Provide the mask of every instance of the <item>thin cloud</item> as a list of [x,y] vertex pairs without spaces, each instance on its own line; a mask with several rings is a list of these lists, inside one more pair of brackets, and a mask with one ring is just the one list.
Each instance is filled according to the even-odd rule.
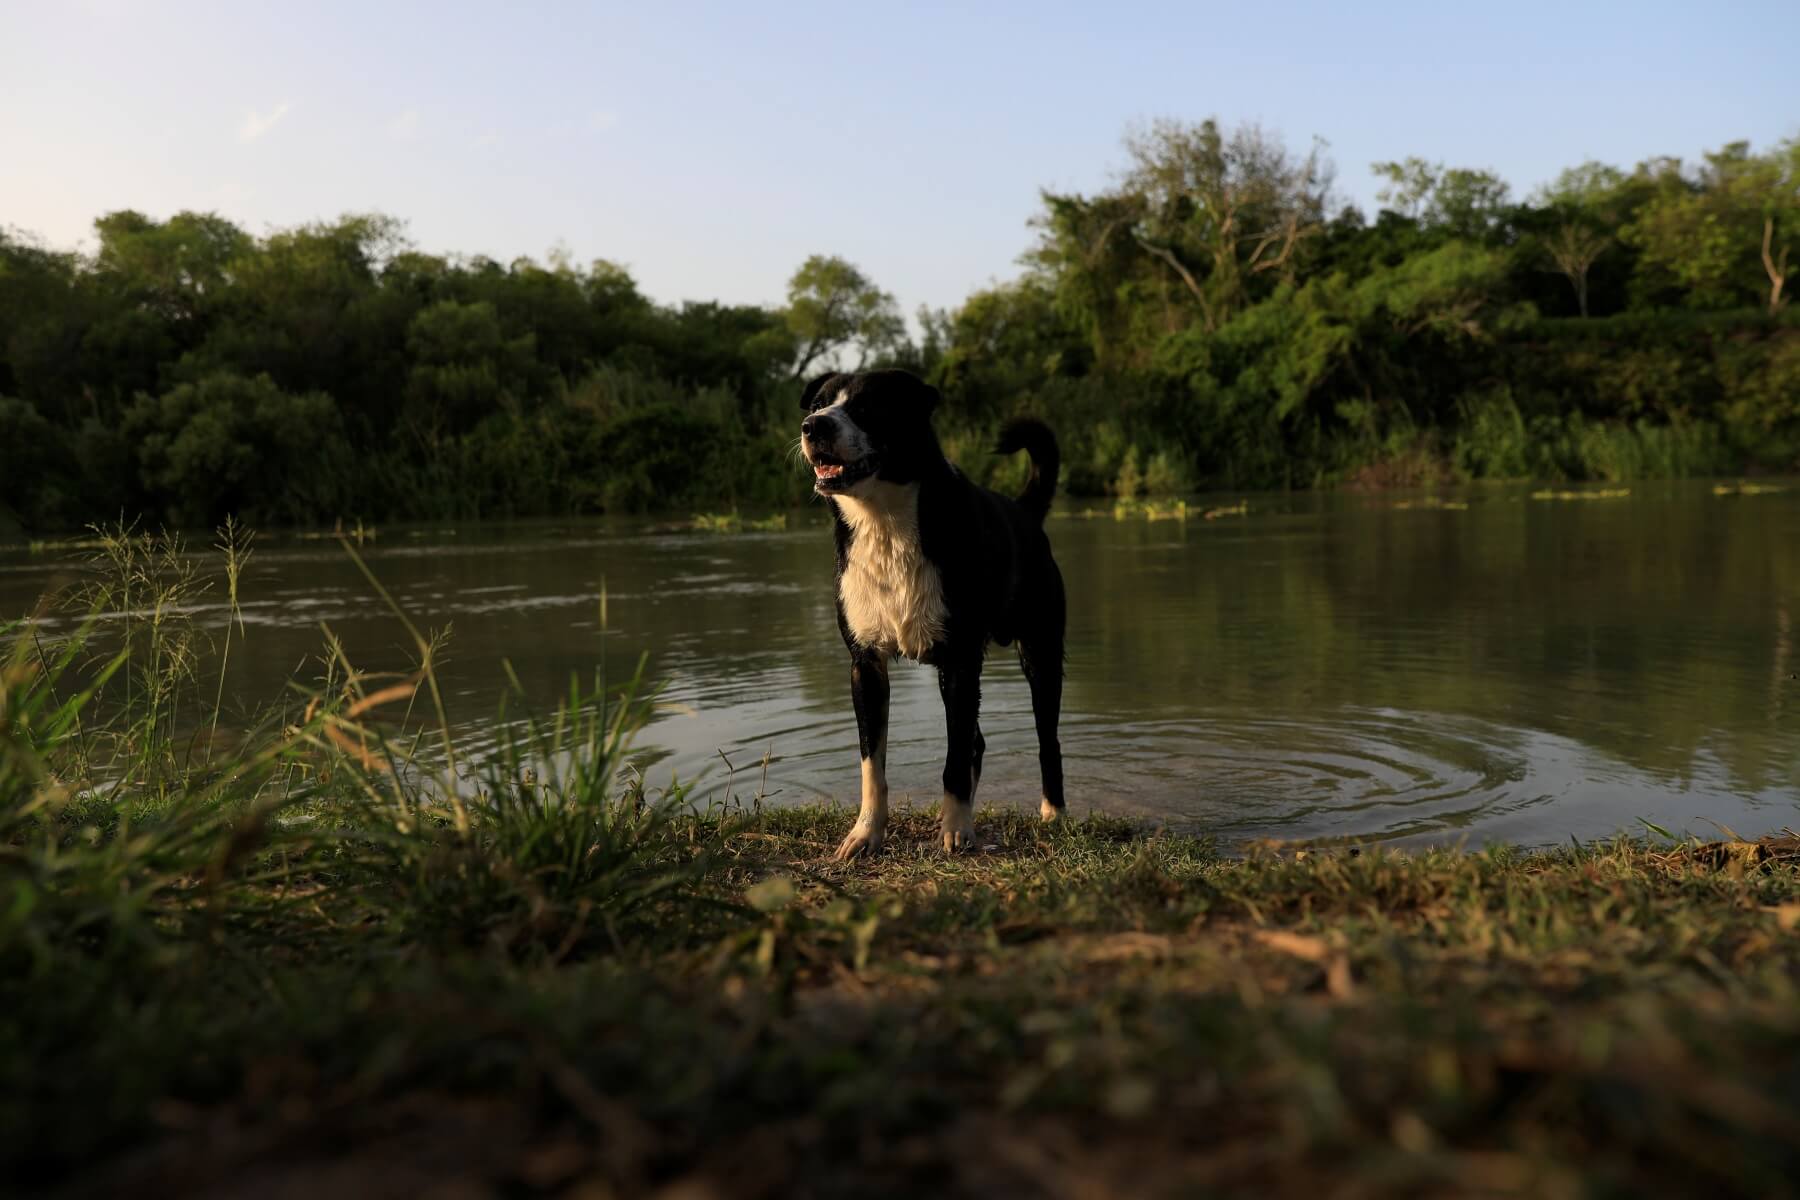
[[599,110],[592,113],[589,120],[590,128],[598,132],[609,130],[617,126],[620,120],[619,114],[613,110]]
[[239,141],[247,143],[257,141],[264,136],[290,112],[292,106],[286,102],[282,102],[265,114],[260,114],[254,111],[247,111],[239,128]]
[[387,127],[389,133],[394,139],[407,140],[414,136],[418,127],[419,115],[417,109],[408,109],[390,121]]

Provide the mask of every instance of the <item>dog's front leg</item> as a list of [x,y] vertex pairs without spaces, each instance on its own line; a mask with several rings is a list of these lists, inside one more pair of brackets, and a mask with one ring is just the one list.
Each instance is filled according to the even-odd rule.
[[948,748],[943,776],[944,792],[941,807],[942,846],[947,851],[969,848],[974,844],[972,805],[975,781],[982,660],[980,653],[958,655],[939,668],[940,690],[945,709]]
[[877,652],[854,648],[852,652],[851,691],[858,726],[861,761],[861,805],[857,821],[836,852],[835,858],[841,861],[865,853],[873,853],[881,849],[888,817],[888,786],[885,768],[889,706],[888,664],[884,656]]

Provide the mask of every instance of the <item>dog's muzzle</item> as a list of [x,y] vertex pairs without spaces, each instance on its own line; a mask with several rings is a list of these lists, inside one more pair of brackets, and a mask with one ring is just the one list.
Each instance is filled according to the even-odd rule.
[[843,491],[873,474],[877,465],[875,456],[868,452],[852,460],[837,452],[844,449],[847,441],[853,445],[863,440],[859,437],[848,438],[829,412],[814,413],[802,422],[801,429],[805,454],[815,473],[815,490],[823,494]]
[[875,473],[878,463],[875,455],[867,454],[854,461],[848,462],[827,451],[813,449],[808,447],[808,458],[815,472],[815,490],[822,494],[842,492]]

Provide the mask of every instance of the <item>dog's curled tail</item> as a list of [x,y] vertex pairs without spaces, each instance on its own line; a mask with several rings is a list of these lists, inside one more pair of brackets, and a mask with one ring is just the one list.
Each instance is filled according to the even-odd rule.
[[1036,418],[1021,418],[1010,422],[1002,429],[995,453],[1010,454],[1023,449],[1028,453],[1031,465],[1026,485],[1017,502],[1041,523],[1046,518],[1055,491],[1060,465],[1060,454],[1054,434],[1046,424]]

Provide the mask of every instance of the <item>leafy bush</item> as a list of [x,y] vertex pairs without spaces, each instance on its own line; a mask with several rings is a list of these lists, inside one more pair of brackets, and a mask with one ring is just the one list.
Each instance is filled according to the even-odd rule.
[[349,498],[343,484],[350,473],[351,453],[337,406],[330,397],[319,393],[292,395],[283,392],[266,376],[249,378],[221,372],[154,397],[143,396],[124,414],[123,435],[136,449],[138,476],[151,505],[176,526],[210,524],[235,514],[252,523],[326,523],[344,513]]
[[0,395],[0,519],[9,514],[30,527],[40,527],[64,523],[79,512],[77,468],[64,433],[23,400]]

